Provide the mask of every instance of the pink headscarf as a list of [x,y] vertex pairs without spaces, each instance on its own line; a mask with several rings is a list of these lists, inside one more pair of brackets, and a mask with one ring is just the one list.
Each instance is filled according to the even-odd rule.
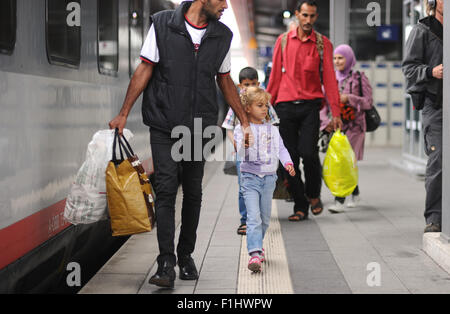
[[339,54],[345,57],[346,61],[346,63],[345,67],[343,71],[336,71],[336,76],[339,82],[340,83],[347,78],[347,77],[353,68],[356,64],[356,59],[352,48],[348,45],[343,44],[339,46],[335,49],[334,54]]

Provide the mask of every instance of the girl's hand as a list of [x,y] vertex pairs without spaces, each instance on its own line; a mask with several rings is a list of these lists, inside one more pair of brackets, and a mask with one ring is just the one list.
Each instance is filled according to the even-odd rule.
[[243,132],[244,132],[244,145],[245,149],[247,149],[252,146],[253,146],[254,142],[254,137],[253,135],[250,127],[246,127],[248,128],[245,128]]
[[286,164],[285,167],[286,171],[288,172],[290,176],[294,177],[296,174],[294,167],[292,164]]

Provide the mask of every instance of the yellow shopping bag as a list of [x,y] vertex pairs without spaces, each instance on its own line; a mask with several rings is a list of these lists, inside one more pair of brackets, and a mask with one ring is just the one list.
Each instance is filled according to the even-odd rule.
[[342,134],[339,129],[333,136],[331,140],[324,160],[323,171],[323,178],[327,186],[335,197],[339,197],[343,198],[351,195],[358,183],[358,171],[355,154],[346,135]]
[[[109,163],[106,170],[106,189],[108,206],[113,236],[122,236],[136,234],[151,231],[154,223],[153,204],[153,195],[151,185],[145,173],[139,173],[137,158],[132,151],[128,143],[129,152],[121,141],[117,130],[113,146],[113,159]],[[119,144],[121,159],[116,158],[115,146],[118,141]],[[124,159],[122,150],[124,150],[128,158]]]

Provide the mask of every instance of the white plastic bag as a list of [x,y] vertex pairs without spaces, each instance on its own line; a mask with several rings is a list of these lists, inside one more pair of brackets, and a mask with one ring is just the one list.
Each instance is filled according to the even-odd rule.
[[[112,147],[114,139],[115,130],[99,130],[93,137],[87,148],[86,159],[79,170],[68,195],[64,212],[64,216],[66,220],[73,224],[90,224],[107,218],[107,207],[105,173],[108,163],[111,159],[112,155]],[[124,129],[123,134],[128,140],[134,135],[128,130]]]

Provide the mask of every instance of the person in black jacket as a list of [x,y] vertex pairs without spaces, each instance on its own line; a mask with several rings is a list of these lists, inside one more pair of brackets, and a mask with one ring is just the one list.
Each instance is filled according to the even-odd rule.
[[429,158],[426,170],[426,198],[425,211],[426,225],[425,232],[441,232],[442,208],[442,134],[443,70],[443,0],[425,0],[429,16],[421,20],[412,30],[406,44],[406,51],[402,67],[407,83],[407,92],[411,95],[415,108],[422,111],[424,134],[425,151]]
[[[225,25],[218,21],[227,7],[227,0],[196,0],[183,2],[176,10],[162,11],[152,16],[152,24],[141,52],[141,63],[132,78],[120,113],[109,124],[110,128],[118,128],[121,134],[126,124],[128,114],[137,98],[144,91],[142,109],[144,124],[149,126],[155,178],[157,235],[160,253],[157,260],[159,269],[149,282],[158,286],[173,288],[176,274],[174,269],[178,258],[179,276],[181,280],[197,280],[198,273],[191,255],[194,251],[202,198],[202,182],[205,160],[203,156],[198,161],[194,148],[190,160],[175,161],[171,154],[173,145],[179,140],[171,137],[172,130],[179,126],[187,127],[191,132],[191,143],[205,143],[201,134],[194,133],[194,119],[201,119],[202,131],[209,126],[216,125],[218,120],[218,108],[216,94],[216,80],[228,104],[229,103],[245,128],[249,125],[234,84],[230,76],[230,47],[233,34]],[[174,237],[175,233],[175,203],[179,182],[179,168],[182,174],[180,180],[183,188],[182,223],[175,257]]]

